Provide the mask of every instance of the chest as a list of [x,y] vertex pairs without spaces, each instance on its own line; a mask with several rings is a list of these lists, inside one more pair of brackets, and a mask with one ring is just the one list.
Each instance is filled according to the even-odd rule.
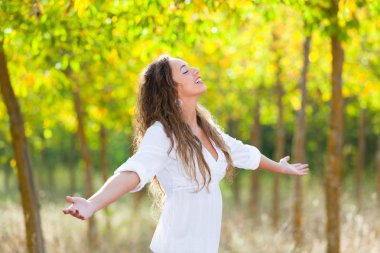
[[[172,194],[173,192],[181,190],[186,190],[191,191],[196,190],[198,186],[195,180],[186,173],[182,160],[179,159],[178,156],[173,153],[170,156],[171,158],[165,169],[160,172],[157,176],[158,180],[159,180],[168,196]],[[204,147],[202,151],[204,158],[207,163],[210,170],[211,178],[210,184],[219,183],[224,177],[226,173],[227,166],[227,162],[223,153],[217,146],[214,151],[218,154],[218,158],[216,161],[214,158]],[[196,177],[200,185],[204,184],[203,183],[203,178],[198,168],[198,164],[196,162]]]
[[218,148],[212,140],[205,134],[203,130],[199,129],[198,131],[194,132],[194,133],[200,141],[202,144],[202,149],[203,149],[216,161],[217,161],[219,157],[219,153],[217,149]]

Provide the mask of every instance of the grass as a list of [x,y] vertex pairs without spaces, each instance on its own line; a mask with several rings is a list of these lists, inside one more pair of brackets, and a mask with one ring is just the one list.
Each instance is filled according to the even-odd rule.
[[[293,251],[294,245],[292,237],[291,210],[292,190],[291,178],[285,176],[281,183],[281,220],[279,228],[275,229],[271,227],[270,209],[271,189],[271,177],[267,173],[262,178],[261,211],[256,222],[245,212],[248,195],[247,179],[243,179],[242,203],[237,205],[233,199],[230,187],[223,183],[224,204],[220,253],[289,253]],[[141,208],[134,212],[131,207],[133,203],[133,195],[127,195],[109,207],[109,218],[103,210],[96,215],[99,239],[95,250],[90,252],[139,253],[149,252],[149,246],[156,222],[152,217],[151,202],[148,198],[144,199]],[[377,199],[371,179],[365,179],[371,183],[363,184],[363,209],[358,212],[352,198],[353,192],[351,179],[347,179],[341,201],[341,252],[348,253],[374,253],[380,252],[380,213],[376,203]],[[67,205],[63,199],[64,194],[48,195],[40,193],[42,197],[41,204],[41,213],[45,243],[46,253],[81,253],[88,247],[87,238],[87,223],[62,214],[61,209]],[[303,211],[305,246],[302,252],[313,253],[326,252],[324,194],[321,183],[305,178],[304,183],[305,189]],[[17,190],[13,188],[10,192],[3,194],[0,200],[0,208],[2,216],[0,222],[0,253],[26,253],[24,234],[24,221],[21,207],[18,203]]]

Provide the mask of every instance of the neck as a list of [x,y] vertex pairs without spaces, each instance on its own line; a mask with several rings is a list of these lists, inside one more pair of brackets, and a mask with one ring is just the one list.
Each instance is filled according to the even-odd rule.
[[190,126],[190,128],[194,130],[197,129],[198,125],[197,124],[196,114],[197,98],[191,98],[187,99],[182,99],[182,112],[184,121]]

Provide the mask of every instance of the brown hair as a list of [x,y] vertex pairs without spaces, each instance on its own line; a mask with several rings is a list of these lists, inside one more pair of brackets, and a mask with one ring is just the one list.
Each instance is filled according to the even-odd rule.
[[[150,63],[143,72],[142,79],[140,82],[140,86],[136,111],[136,132],[134,140],[134,146],[135,150],[138,148],[139,144],[147,129],[156,121],[161,122],[168,137],[171,144],[168,153],[174,148],[174,140],[176,140],[176,153],[183,163],[187,175],[197,183],[199,191],[204,187],[208,188],[211,178],[210,169],[202,153],[202,143],[193,133],[187,123],[183,120],[181,108],[178,102],[178,96],[177,85],[173,79],[169,61],[170,57],[165,55]],[[198,125],[202,128],[207,137],[214,141],[217,146],[221,149],[225,156],[228,164],[227,171],[227,177],[231,182],[234,172],[231,156],[229,150],[222,137],[218,132],[218,127],[214,122],[210,114],[204,107],[197,105],[196,112],[196,117]],[[196,161],[198,161],[198,167],[203,180],[201,189],[196,176]],[[153,185],[159,182],[154,177]],[[161,192],[163,191],[160,186]]]

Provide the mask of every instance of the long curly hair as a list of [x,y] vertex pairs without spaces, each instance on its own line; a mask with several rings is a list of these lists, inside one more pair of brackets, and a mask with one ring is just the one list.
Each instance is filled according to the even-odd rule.
[[[183,119],[181,107],[178,101],[177,83],[172,79],[172,72],[169,63],[170,56],[164,54],[146,67],[142,73],[139,90],[136,112],[136,131],[134,139],[134,149],[137,149],[147,129],[156,121],[161,121],[167,136],[170,140],[169,154],[174,147],[174,140],[176,140],[176,146],[175,148],[177,155],[181,160],[186,173],[193,180],[198,184],[198,192],[206,186],[207,190],[211,179],[211,174],[210,169],[202,153],[202,144],[198,137],[194,135],[189,126]],[[217,131],[219,126],[214,123],[210,114],[205,108],[198,104],[196,110],[196,116],[197,122],[208,138],[210,138],[222,151],[226,157],[227,165],[227,179],[231,182],[234,174],[234,169],[229,149],[222,137]],[[202,178],[202,182],[198,182],[196,175],[196,161],[198,164],[198,168]],[[162,193],[164,194],[162,187],[160,186],[155,176],[152,185],[158,185]]]

